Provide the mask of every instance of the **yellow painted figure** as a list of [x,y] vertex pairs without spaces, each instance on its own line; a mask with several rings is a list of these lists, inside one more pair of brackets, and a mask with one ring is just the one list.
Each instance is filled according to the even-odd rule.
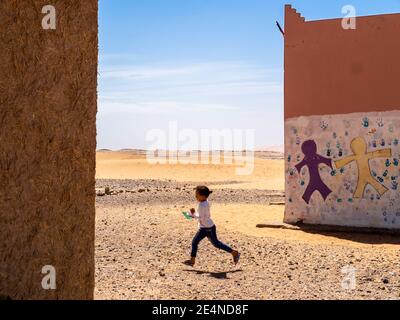
[[382,195],[389,190],[383,185],[376,180],[372,176],[369,162],[373,159],[386,157],[387,158],[391,157],[392,155],[391,149],[385,149],[373,152],[367,152],[367,144],[363,138],[360,137],[355,139],[351,142],[351,148],[354,155],[345,158],[334,162],[338,170],[354,161],[357,163],[358,169],[358,181],[357,188],[354,195],[354,198],[363,198],[364,192],[367,185],[369,184],[375,188],[380,195]]

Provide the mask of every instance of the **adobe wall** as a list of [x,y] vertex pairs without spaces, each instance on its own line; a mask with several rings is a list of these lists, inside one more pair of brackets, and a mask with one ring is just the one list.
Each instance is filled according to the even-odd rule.
[[350,226],[400,229],[400,164],[400,94],[398,78],[400,74],[400,40],[397,36],[400,32],[400,14],[382,15],[357,18],[356,30],[346,30],[342,28],[342,19],[336,19],[306,22],[293,8],[287,5],[285,27],[285,146],[286,168],[286,200],[285,221]]
[[[0,128],[0,295],[18,299],[92,299],[94,286],[95,166],[97,94],[97,47],[98,43],[97,0],[46,0],[1,0],[0,5],[0,43],[1,47],[0,62]],[[49,4],[56,8],[57,25],[55,30],[43,30],[42,25],[42,7]],[[42,267],[52,265],[56,271],[56,290],[44,290],[42,286]]]

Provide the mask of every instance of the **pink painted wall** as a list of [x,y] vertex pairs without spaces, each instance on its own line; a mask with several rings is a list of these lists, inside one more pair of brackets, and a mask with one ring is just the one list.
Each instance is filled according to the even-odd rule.
[[396,110],[399,106],[400,98],[400,14],[393,14],[364,17],[357,17],[357,30],[343,30],[342,25],[342,19],[336,19],[306,22],[291,6],[286,6],[285,31],[285,118],[290,118],[298,116],[332,114],[342,114],[355,112]]
[[290,6],[286,6],[285,37],[285,122],[286,196],[285,221],[291,223],[302,221],[306,223],[394,229],[400,229],[400,55],[400,14],[383,15],[356,18],[356,30],[344,30],[341,19],[308,22]]

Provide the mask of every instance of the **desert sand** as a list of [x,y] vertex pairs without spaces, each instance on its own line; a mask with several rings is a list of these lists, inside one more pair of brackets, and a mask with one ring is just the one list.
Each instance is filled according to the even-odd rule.
[[[97,154],[97,188],[110,188],[111,195],[98,196],[96,203],[96,282],[95,295],[97,299],[400,299],[400,238],[390,235],[335,233],[256,228],[257,224],[283,220],[284,206],[272,204],[284,202],[284,161],[275,155],[259,154],[255,161],[255,170],[251,176],[236,176],[234,165],[150,165],[142,153],[132,151],[118,152],[104,151]],[[192,238],[197,230],[197,223],[185,220],[180,212],[196,206],[193,189],[197,184],[206,184],[216,192],[209,198],[212,204],[212,216],[217,226],[219,238],[242,252],[241,262],[234,266],[229,255],[218,251],[205,240],[201,243],[196,267],[190,268],[181,263],[188,258]],[[345,279],[341,269],[345,267],[355,268],[356,286],[352,289],[344,289],[342,283]]]

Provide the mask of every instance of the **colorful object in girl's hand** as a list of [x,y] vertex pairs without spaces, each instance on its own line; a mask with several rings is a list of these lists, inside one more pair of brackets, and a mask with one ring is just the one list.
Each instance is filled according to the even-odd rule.
[[194,218],[187,212],[182,212],[182,213],[187,220],[191,220]]

